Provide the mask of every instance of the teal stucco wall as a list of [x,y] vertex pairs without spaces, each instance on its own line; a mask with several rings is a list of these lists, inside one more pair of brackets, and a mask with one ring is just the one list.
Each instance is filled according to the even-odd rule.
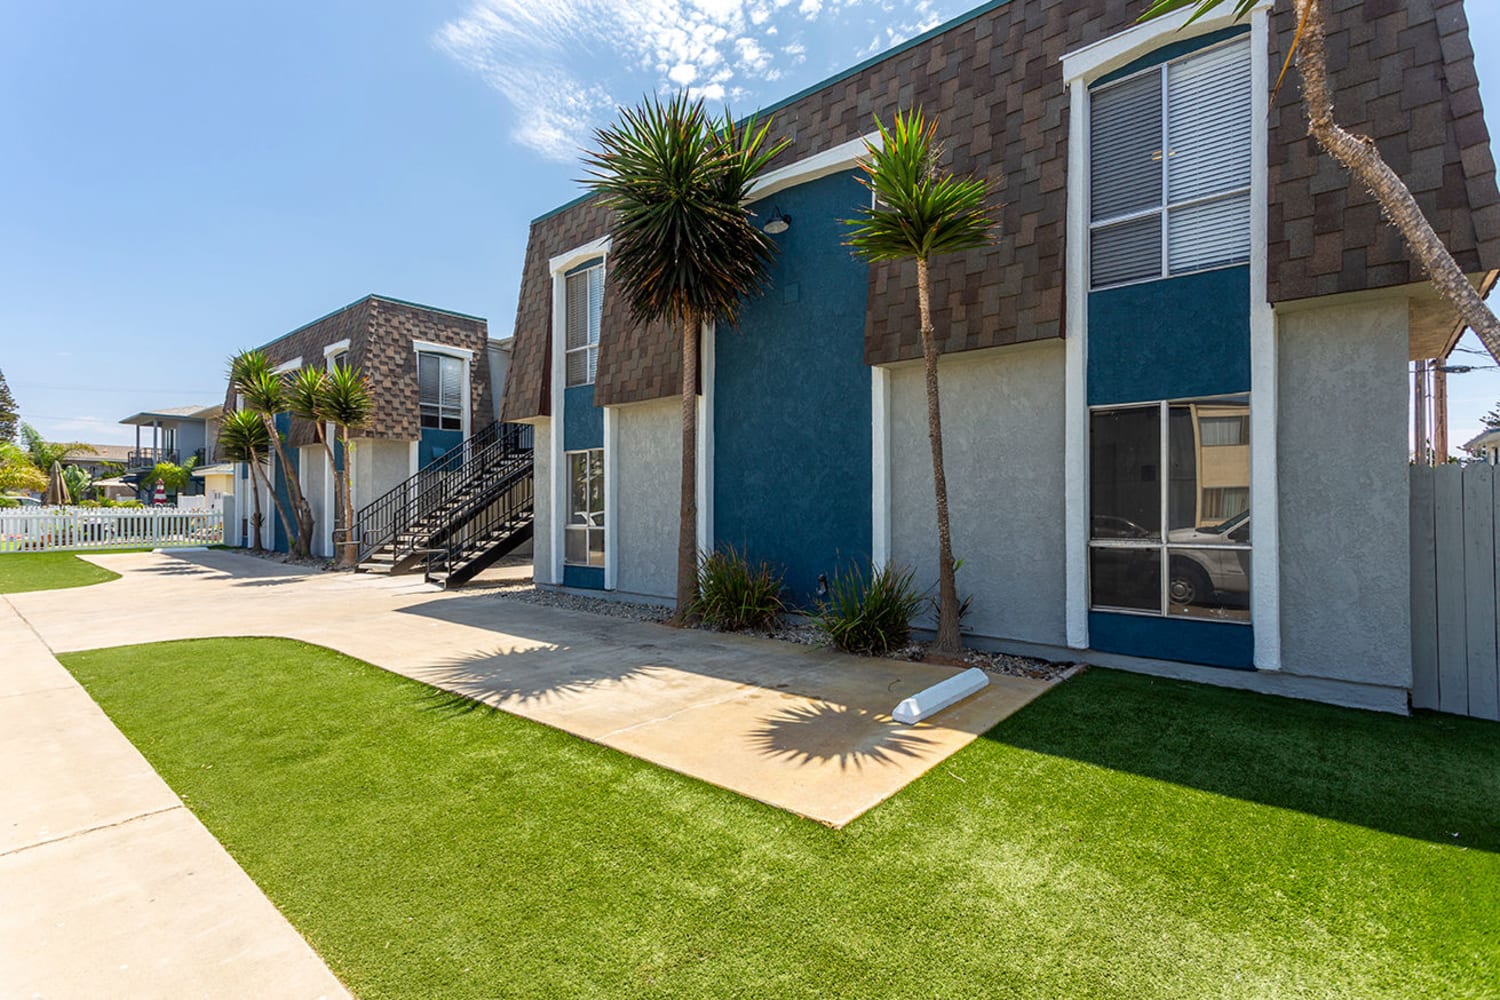
[[820,573],[831,577],[840,566],[869,559],[871,539],[871,377],[863,359],[868,268],[843,245],[847,230],[841,220],[851,218],[869,197],[850,171],[781,191],[754,206],[763,217],[775,210],[791,216],[791,229],[775,238],[779,247],[767,293],[745,303],[738,330],[721,323],[717,329],[714,398],[714,524],[716,544],[731,544],[784,569],[788,598],[805,607],[812,599]]

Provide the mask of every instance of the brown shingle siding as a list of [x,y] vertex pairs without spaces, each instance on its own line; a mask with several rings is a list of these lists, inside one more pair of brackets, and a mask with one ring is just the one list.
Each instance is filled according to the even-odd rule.
[[[372,295],[266,344],[264,348],[272,363],[280,365],[300,357],[304,366],[324,364],[324,348],[346,339],[350,341],[348,363],[365,374],[370,381],[373,404],[371,421],[358,436],[392,440],[416,440],[420,435],[414,341],[424,341],[471,350],[471,429],[476,430],[492,421],[493,403],[486,347],[488,337],[486,320]],[[312,424],[294,419],[287,441],[292,448],[316,443]],[[232,408],[236,397],[231,388],[226,395],[226,409]]]
[[[933,261],[934,320],[946,352],[1059,337],[1063,332],[1068,104],[1060,56],[1132,26],[1143,7],[1140,0],[1013,0],[775,109],[776,130],[794,143],[772,166],[781,166],[860,136],[901,108],[919,105],[941,119],[947,166],[983,174],[994,184],[1004,223],[997,246]],[[1500,267],[1500,202],[1461,0],[1338,0],[1330,5],[1328,50],[1340,122],[1375,139],[1468,272]],[[1268,293],[1273,302],[1415,282],[1421,277],[1369,198],[1307,137],[1298,80],[1291,75],[1269,117]],[[507,415],[518,418],[546,413],[544,388],[551,294],[546,257],[604,234],[608,221],[596,203],[586,202],[534,223],[523,277]],[[677,351],[674,338],[634,328],[622,311],[606,307],[596,398],[599,403],[624,402],[677,391]],[[878,263],[868,270],[865,361],[885,363],[919,356],[914,266]],[[1268,58],[1273,80],[1296,26],[1290,9],[1276,9]]]

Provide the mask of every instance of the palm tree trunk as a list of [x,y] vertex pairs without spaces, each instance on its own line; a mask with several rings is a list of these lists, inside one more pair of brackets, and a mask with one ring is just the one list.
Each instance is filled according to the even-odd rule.
[[[331,537],[337,537],[338,533],[339,523],[343,515],[343,510],[339,495],[339,479],[335,472],[335,455],[327,436],[322,421],[314,421],[315,436],[323,448],[328,462],[329,473],[334,477],[335,491],[333,519],[334,523],[334,530]],[[333,554],[337,557],[341,548],[335,545]]]
[[267,488],[285,530],[290,534],[292,527],[291,522],[274,490],[274,486],[266,469],[261,468],[259,458],[252,458],[249,464],[251,469],[253,510],[255,516],[261,522],[256,525],[255,543],[254,547],[256,551],[264,551],[264,546],[262,542],[260,524],[265,523],[262,514],[259,488],[262,481],[266,483]]
[[1309,123],[1309,134],[1340,164],[1365,185],[1403,238],[1417,264],[1425,270],[1437,291],[1456,311],[1460,319],[1474,330],[1492,357],[1500,362],[1500,322],[1458,265],[1420,209],[1407,186],[1382,158],[1372,138],[1352,134],[1333,120],[1334,107],[1328,76],[1324,20],[1319,0],[1293,0],[1296,11],[1305,28],[1297,50],[1296,63],[1304,85],[1304,101]]
[[[260,413],[262,420],[266,427],[285,478],[297,529],[291,539],[292,554],[298,558],[307,558],[310,550],[310,538],[313,528],[313,520],[310,507],[301,489],[298,476],[291,466],[285,447],[275,426],[273,415]],[[278,511],[282,509],[277,497]],[[273,485],[272,496],[276,497]],[[288,524],[288,533],[293,532]],[[285,512],[281,511],[284,521]]]
[[927,259],[918,257],[917,261],[921,338],[927,399],[929,439],[931,451],[939,542],[939,618],[936,647],[939,652],[956,653],[962,650],[955,566],[952,551],[948,499],[943,454],[938,375],[938,354],[930,307],[930,277]]
[[352,568],[358,563],[358,543],[352,536],[353,521],[352,488],[350,465],[351,455],[347,426],[339,425],[339,433],[343,448],[343,465],[338,471],[338,478],[345,530],[344,539],[341,549],[341,567]]
[[[697,568],[698,570],[696,480],[698,329],[700,324],[694,319],[685,316],[680,319],[682,330],[682,400],[681,405],[682,439],[679,531],[675,622],[680,625],[688,624],[698,589]],[[617,530],[612,524],[607,530]]]

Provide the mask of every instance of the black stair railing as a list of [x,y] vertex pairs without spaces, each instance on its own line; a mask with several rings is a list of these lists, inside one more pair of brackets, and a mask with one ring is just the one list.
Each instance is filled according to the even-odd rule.
[[455,519],[453,528],[439,541],[427,548],[428,558],[426,577],[430,579],[434,569],[441,568],[445,573],[447,583],[460,583],[469,575],[466,571],[474,561],[532,524],[534,513],[534,482],[531,452],[524,452],[520,461],[475,504],[473,512],[461,520]]
[[430,519],[485,489],[488,483],[510,471],[507,466],[531,465],[532,430],[530,426],[494,422],[470,437],[361,509],[355,516],[353,536],[358,544],[360,561],[366,559],[371,553],[411,532],[426,533]]

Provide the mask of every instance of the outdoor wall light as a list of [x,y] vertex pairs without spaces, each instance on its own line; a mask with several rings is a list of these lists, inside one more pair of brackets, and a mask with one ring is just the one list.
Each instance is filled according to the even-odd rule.
[[773,213],[763,226],[763,232],[769,235],[779,235],[788,231],[792,221],[790,216],[781,212],[777,209],[773,209]]
[[829,582],[826,573],[819,573],[817,580],[817,584],[815,596],[820,599],[826,599],[829,594]]

